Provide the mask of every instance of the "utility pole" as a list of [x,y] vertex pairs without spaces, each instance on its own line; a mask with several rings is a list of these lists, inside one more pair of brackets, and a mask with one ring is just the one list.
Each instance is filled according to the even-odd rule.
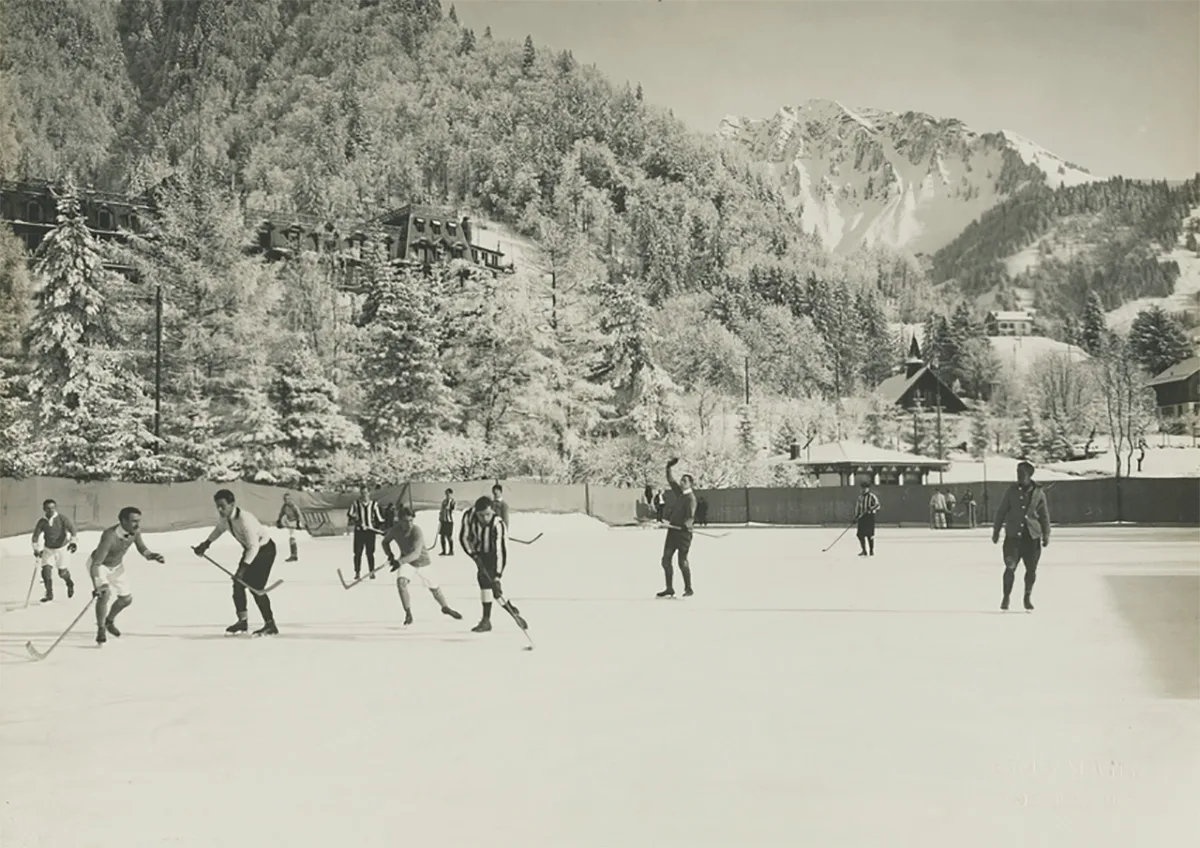
[[748,407],[750,403],[750,373],[749,369],[750,365],[748,355],[744,360],[744,375],[745,397],[745,402]]
[[155,350],[155,400],[154,433],[156,440],[155,453],[159,452],[161,441],[161,396],[162,374],[162,328],[163,308],[162,287],[160,283],[156,286],[155,301],[155,333],[156,337]]

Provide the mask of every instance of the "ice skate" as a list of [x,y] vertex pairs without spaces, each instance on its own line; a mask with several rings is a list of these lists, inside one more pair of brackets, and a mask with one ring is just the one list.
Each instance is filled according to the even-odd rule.
[[448,606],[443,606],[440,611],[445,615],[457,620],[462,620],[462,614]]
[[1024,609],[1030,612],[1034,611],[1034,607],[1032,603],[1030,595],[1025,595],[1023,601]]
[[686,587],[683,593],[683,597],[690,597],[694,595],[694,590],[690,587]]
[[99,646],[105,644],[107,640],[107,636],[104,628],[98,628],[98,630],[96,637],[96,642]]
[[115,625],[115,624],[111,618],[110,619],[106,619],[104,629],[113,636],[118,638],[122,635],[119,629]]
[[1005,611],[1009,609],[1010,601],[1009,596],[1005,595],[1002,600],[1000,607],[1000,609]]
[[667,588],[656,594],[656,598],[675,598],[675,593],[673,588]]
[[405,627],[406,626],[413,624],[414,619],[411,611],[407,610],[405,612],[405,618],[403,623]]
[[40,600],[40,603],[46,603],[50,602],[54,600],[54,598],[52,590],[48,590]]
[[73,598],[75,591],[75,587],[73,581],[69,580],[66,581],[67,595],[68,599]]
[[248,632],[248,625],[247,621],[243,619],[238,621],[226,628],[225,632],[228,634],[236,634]]
[[472,632],[481,633],[491,631],[492,627],[490,620],[482,619],[476,626],[472,628]]
[[268,621],[259,629],[252,634],[257,637],[278,635],[279,631],[273,621]]

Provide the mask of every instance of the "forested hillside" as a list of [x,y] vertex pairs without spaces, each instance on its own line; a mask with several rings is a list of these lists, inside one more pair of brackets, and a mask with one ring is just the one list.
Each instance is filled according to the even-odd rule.
[[[970,297],[998,291],[1000,304],[1013,306],[1012,289],[1018,287],[1034,290],[1037,308],[1047,315],[1062,317],[1081,315],[1090,292],[1096,292],[1105,308],[1111,309],[1131,299],[1169,296],[1179,276],[1178,263],[1161,257],[1177,246],[1189,215],[1200,203],[1200,175],[1180,185],[1170,186],[1164,182],[1138,182],[1120,178],[1055,189],[1039,186],[1020,192],[979,217],[957,239],[934,255],[932,276],[935,283],[953,281]],[[1027,248],[1036,251],[1024,267],[1006,267],[1006,261]]]
[[[636,81],[610,81],[563,49],[502,41],[464,27],[435,0],[278,0],[253,4],[4,0],[0,55],[0,178],[48,177],[64,188],[63,216],[26,278],[6,260],[4,295],[27,306],[4,324],[5,383],[6,472],[146,479],[237,476],[304,485],[447,473],[641,482],[667,451],[681,451],[713,478],[745,472],[745,451],[786,442],[797,428],[831,436],[841,431],[832,404],[881,381],[901,359],[900,341],[888,338],[887,320],[922,320],[930,308],[925,279],[913,260],[875,250],[835,259],[800,230],[779,194],[737,151],[688,130],[668,112],[646,102]],[[360,221],[411,201],[440,204],[509,226],[538,243],[543,259],[495,279],[468,265],[438,267],[430,277],[368,260],[366,298],[339,292],[340,265],[314,256],[272,265],[248,254],[247,209],[295,211],[333,222]],[[153,197],[158,208],[147,238],[132,239],[119,258],[141,272],[133,285],[102,269],[113,249],[93,242],[72,210],[70,182]],[[152,437],[153,284],[163,286],[165,355],[160,435]],[[747,362],[753,386],[753,405],[741,406]],[[19,250],[4,237],[4,257]]]

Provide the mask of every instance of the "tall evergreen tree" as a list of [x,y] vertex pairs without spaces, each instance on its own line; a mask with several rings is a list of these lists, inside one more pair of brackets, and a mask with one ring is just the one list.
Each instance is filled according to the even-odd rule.
[[1042,443],[1037,424],[1037,419],[1032,405],[1027,404],[1018,431],[1018,441],[1022,454],[1022,458],[1031,459],[1037,458]]
[[1081,324],[1079,343],[1088,353],[1094,356],[1101,353],[1108,333],[1103,304],[1098,293],[1093,290],[1088,295]]
[[1156,304],[1139,313],[1131,324],[1128,341],[1130,350],[1137,362],[1151,375],[1156,375],[1176,364],[1194,355],[1193,347],[1180,323]]
[[527,75],[531,74],[536,61],[536,52],[533,40],[531,35],[527,35],[524,42],[521,66],[522,72]]
[[329,470],[329,464],[338,451],[357,449],[363,442],[360,428],[342,414],[339,404],[339,393],[336,385],[326,378],[315,355],[303,350],[288,358],[278,370],[270,388],[269,396],[280,418],[279,427],[283,435],[283,445],[291,454],[295,474],[294,483],[301,486],[309,486],[322,482]]
[[431,433],[446,424],[453,416],[449,390],[445,386],[438,351],[439,334],[429,296],[420,288],[420,282],[411,271],[398,271],[385,263],[378,263],[372,284],[375,301],[373,320],[369,328],[369,341],[362,358],[362,376],[365,383],[363,402],[363,423],[368,437],[376,446],[396,441],[416,446],[422,445]]
[[45,238],[35,257],[34,277],[41,286],[36,295],[35,312],[26,337],[32,368],[27,385],[47,463],[59,473],[80,478],[104,479],[128,475],[136,479],[154,478],[153,437],[146,427],[152,413],[143,380],[133,367],[132,358],[118,347],[121,338],[114,321],[124,305],[109,298],[118,287],[116,277],[105,268],[100,248],[86,225],[75,189],[69,184],[60,197],[56,228]]
[[970,443],[971,454],[974,458],[982,460],[986,455],[989,446],[991,429],[989,418],[989,409],[985,406],[980,406],[971,417]]

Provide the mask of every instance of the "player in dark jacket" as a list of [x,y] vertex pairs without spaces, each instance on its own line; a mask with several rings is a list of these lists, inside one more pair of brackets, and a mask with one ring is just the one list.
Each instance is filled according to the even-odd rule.
[[673,558],[678,554],[679,569],[684,581],[684,597],[693,595],[690,567],[688,557],[693,537],[693,525],[696,508],[696,496],[693,490],[693,477],[687,474],[676,480],[673,470],[679,458],[672,458],[666,465],[667,480],[675,496],[666,512],[665,517],[668,527],[662,557],[662,566],[665,578],[665,589],[656,595],[661,598],[674,597],[673,578]]
[[1033,480],[1034,466],[1025,460],[1017,465],[1018,482],[1006,491],[998,507],[993,528],[992,540],[995,545],[1000,539],[1001,527],[1005,532],[1002,550],[1004,564],[1002,610],[1009,609],[1011,591],[1015,582],[1015,572],[1018,562],[1024,562],[1024,609],[1034,611],[1031,597],[1042,549],[1049,544],[1051,527],[1046,496],[1043,488]]

